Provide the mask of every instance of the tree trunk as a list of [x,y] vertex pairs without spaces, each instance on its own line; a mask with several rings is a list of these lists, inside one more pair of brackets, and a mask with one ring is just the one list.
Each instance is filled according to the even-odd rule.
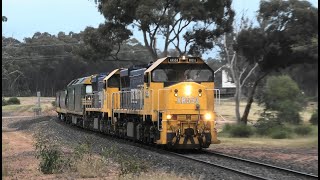
[[241,122],[240,119],[241,121],[240,116],[240,89],[237,88],[236,90],[235,97],[235,106],[236,104],[235,111],[237,123],[240,123]]
[[245,110],[241,119],[241,122],[245,124],[247,124],[249,112],[250,112],[251,106],[253,102],[253,98],[255,93],[255,91],[261,79],[262,79],[270,72],[268,72],[264,74],[255,81],[251,91],[248,97],[247,102],[245,109]]

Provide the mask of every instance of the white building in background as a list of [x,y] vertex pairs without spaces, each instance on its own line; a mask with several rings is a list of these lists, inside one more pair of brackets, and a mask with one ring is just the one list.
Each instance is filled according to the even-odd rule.
[[234,82],[232,77],[231,76],[226,70],[222,70],[222,88],[235,88],[236,86]]

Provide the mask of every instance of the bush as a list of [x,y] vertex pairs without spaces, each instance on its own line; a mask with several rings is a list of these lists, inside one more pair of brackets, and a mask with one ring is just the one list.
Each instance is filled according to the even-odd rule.
[[253,133],[253,129],[249,126],[242,124],[238,125],[232,125],[230,131],[231,138],[232,137],[248,137],[252,135]]
[[272,76],[268,78],[265,87],[263,91],[259,97],[258,102],[265,105],[265,110],[270,110],[279,112],[277,116],[279,121],[284,122],[288,122],[294,124],[300,124],[301,120],[299,113],[303,108],[305,104],[305,98],[301,92],[296,82],[286,75],[282,76]]
[[7,104],[9,105],[16,104],[20,104],[20,100],[16,97],[12,97],[8,99]]
[[275,128],[282,127],[283,125],[279,120],[275,118],[275,116],[270,113],[263,112],[261,115],[261,116],[255,124],[254,126],[257,134],[260,135],[269,135],[272,129]]
[[312,129],[311,127],[307,126],[299,126],[295,128],[294,131],[296,134],[304,136],[305,135],[307,135],[311,133]]
[[53,101],[51,103],[53,107],[56,107],[56,103],[57,102]]
[[284,139],[289,137],[289,135],[286,131],[280,130],[279,131],[275,131],[270,134],[271,138],[274,139]]
[[4,106],[8,105],[7,101],[2,97],[2,106]]
[[35,144],[36,154],[36,158],[41,160],[40,161],[40,171],[44,173],[45,174],[49,174],[56,173],[62,171],[63,164],[61,156],[63,152],[61,152],[56,144],[51,142],[51,140],[47,137],[39,133],[40,134],[35,134],[36,143]]
[[229,132],[231,130],[232,126],[231,124],[225,124],[223,127],[222,132]]
[[277,127],[270,129],[270,131],[269,136],[274,139],[282,139],[289,138],[292,132],[292,130],[291,129],[284,126],[280,126],[282,127]]
[[293,124],[298,124],[302,121],[298,110],[294,110],[296,109],[289,107],[291,106],[286,106],[288,107],[284,107],[280,112],[279,110],[278,116],[278,120],[282,122],[287,122]]
[[312,115],[309,121],[312,125],[318,125],[318,111],[315,111]]

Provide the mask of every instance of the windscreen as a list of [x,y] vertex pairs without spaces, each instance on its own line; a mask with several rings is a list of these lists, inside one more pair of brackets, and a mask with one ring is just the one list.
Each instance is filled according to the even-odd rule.
[[180,64],[163,64],[159,65],[156,69],[152,71],[152,81],[155,82],[185,82],[189,81],[198,82],[213,82],[214,78],[214,73],[213,71],[208,65],[204,64],[186,64],[182,63]]

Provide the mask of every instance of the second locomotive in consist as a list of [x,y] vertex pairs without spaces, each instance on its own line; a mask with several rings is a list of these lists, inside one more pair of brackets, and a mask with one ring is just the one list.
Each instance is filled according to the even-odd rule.
[[171,148],[180,149],[196,149],[207,148],[211,144],[216,144],[221,142],[217,139],[217,132],[215,126],[214,97],[214,72],[200,57],[168,57],[159,59],[153,63],[143,66],[135,66],[123,69],[116,69],[108,74],[100,74],[76,79],[70,82],[65,90],[57,92],[56,100],[57,102],[57,112],[60,119],[79,126],[112,135],[144,142],[167,146]]

